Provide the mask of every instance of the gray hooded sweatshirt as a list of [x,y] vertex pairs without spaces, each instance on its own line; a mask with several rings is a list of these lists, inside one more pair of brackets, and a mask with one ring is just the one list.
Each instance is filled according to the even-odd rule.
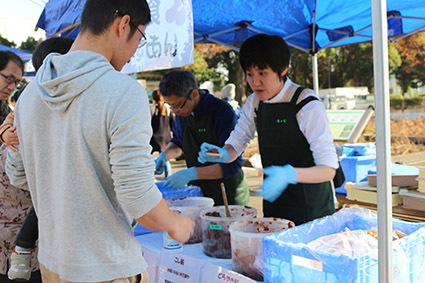
[[131,78],[114,70],[104,56],[88,51],[74,51],[65,55],[51,54],[45,59],[44,63],[17,103],[15,114],[15,123],[20,141],[19,152],[9,151],[6,168],[13,185],[29,189],[39,221],[39,261],[51,271],[59,274],[62,279],[75,282],[96,282],[128,277],[141,273],[147,268],[140,245],[133,235],[132,219],[141,217],[158,204],[162,197],[154,182],[154,160],[149,143],[152,135],[149,104],[146,92],[141,85]]

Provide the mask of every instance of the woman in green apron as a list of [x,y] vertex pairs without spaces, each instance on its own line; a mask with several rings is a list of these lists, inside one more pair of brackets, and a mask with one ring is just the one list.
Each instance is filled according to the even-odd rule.
[[[281,37],[260,34],[247,39],[241,46],[239,57],[240,63],[246,74],[248,82],[254,93],[248,97],[246,104],[242,107],[242,114],[229,138],[225,143],[224,147],[219,147],[206,143],[201,146],[198,159],[201,162],[230,162],[244,150],[257,131],[263,170],[265,177],[262,188],[264,216],[285,218],[293,221],[298,225],[326,215],[334,213],[334,205],[332,188],[330,182],[333,178],[338,167],[338,161],[324,106],[312,90],[301,88],[287,77],[290,55],[288,46]],[[210,150],[219,151],[220,157],[206,155]]]

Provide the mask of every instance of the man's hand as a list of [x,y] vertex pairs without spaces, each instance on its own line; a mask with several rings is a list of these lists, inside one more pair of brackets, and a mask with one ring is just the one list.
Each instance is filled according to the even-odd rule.
[[18,136],[16,132],[16,126],[14,126],[9,128],[1,135],[7,147],[14,151],[18,151],[18,150],[15,146],[15,145],[19,145],[19,141]]
[[229,154],[227,150],[214,145],[203,142],[200,148],[200,151],[198,155],[198,161],[201,163],[211,162],[214,163],[224,163],[228,161],[229,159]]
[[181,243],[184,243],[188,241],[193,232],[195,225],[195,221],[193,220],[189,217],[185,215],[180,214],[176,212],[173,212],[174,219],[173,223],[175,223],[174,228],[173,230],[168,231],[169,236],[175,240]]
[[261,194],[265,200],[270,202],[274,202],[286,189],[289,184],[297,184],[297,174],[295,170],[291,165],[288,164],[283,166],[272,166],[262,169],[266,177],[261,188],[262,189]]
[[197,173],[196,171],[196,167],[192,167],[184,170],[181,170],[168,177],[164,185],[164,186],[169,188],[178,189],[183,187],[192,180],[194,180],[198,179]]
[[166,165],[167,160],[166,155],[164,152],[161,152],[158,157],[155,161],[155,174],[157,175],[162,174]]

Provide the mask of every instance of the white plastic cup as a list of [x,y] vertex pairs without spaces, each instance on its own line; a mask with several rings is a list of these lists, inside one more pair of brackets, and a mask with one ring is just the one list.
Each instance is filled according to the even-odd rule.
[[[167,232],[163,232],[163,248],[168,250],[172,250],[181,252],[183,249],[183,244],[171,238]],[[175,210],[170,210],[173,212],[181,213],[180,211],[173,209]]]
[[232,258],[232,266],[234,270],[247,276],[257,281],[263,281],[263,271],[262,248],[262,240],[265,236],[296,226],[293,222],[289,220],[277,218],[254,218],[256,219],[240,220],[232,223],[229,228],[231,236]]
[[198,243],[202,242],[202,230],[200,214],[201,210],[209,207],[213,207],[215,201],[211,198],[205,197],[187,197],[183,198],[179,198],[168,200],[167,203],[173,210],[175,209],[180,211],[183,214],[188,216],[195,221],[196,225],[195,226],[194,231],[187,243],[188,244],[194,243]]

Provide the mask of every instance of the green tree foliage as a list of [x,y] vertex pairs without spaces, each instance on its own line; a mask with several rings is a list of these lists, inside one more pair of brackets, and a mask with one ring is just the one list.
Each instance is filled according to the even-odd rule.
[[294,82],[304,87],[313,88],[312,64],[311,56],[307,53],[303,51],[294,48],[290,48],[290,64],[288,72],[288,77]]
[[[371,92],[373,89],[373,51],[371,42],[357,44],[337,47],[323,50],[318,54],[319,89],[328,88],[358,86],[367,86]],[[291,61],[289,73],[290,78],[295,82],[304,86],[312,88],[312,64],[310,55],[302,51],[295,49],[291,49]],[[401,60],[400,55],[396,48],[394,43],[389,43],[389,73],[395,73],[401,64]]]
[[[182,69],[190,71],[194,74],[197,80],[199,85],[208,80],[213,79],[216,75],[214,68],[208,66],[207,62],[202,56],[199,50],[194,49],[194,64],[182,67]],[[147,71],[138,73],[137,78],[142,79],[155,80],[160,81],[163,75],[170,71],[170,69],[165,69],[161,70]]]
[[0,44],[8,47],[12,47],[14,48],[16,47],[16,43],[5,38],[0,35]]
[[194,52],[194,64],[192,65],[186,66],[182,69],[185,69],[191,71],[195,76],[197,80],[199,85],[206,81],[211,80],[213,80],[216,76],[216,72],[215,74],[214,68],[209,67],[207,62],[206,61],[202,56],[200,51],[195,49]]
[[200,51],[201,54],[208,64],[209,67],[215,70],[222,68],[228,70],[227,81],[219,74],[216,71],[216,75],[213,79],[213,81],[215,77],[215,83],[218,83],[219,89],[223,86],[228,83],[234,83],[236,86],[236,95],[235,99],[241,104],[243,104],[245,100],[247,95],[251,94],[251,91],[247,85],[245,78],[245,74],[240,66],[237,52],[227,47],[215,44],[197,44],[196,49]]
[[42,39],[37,40],[33,37],[29,36],[26,40],[22,42],[19,48],[25,50],[34,51],[36,47],[37,47],[39,43],[43,41]]

